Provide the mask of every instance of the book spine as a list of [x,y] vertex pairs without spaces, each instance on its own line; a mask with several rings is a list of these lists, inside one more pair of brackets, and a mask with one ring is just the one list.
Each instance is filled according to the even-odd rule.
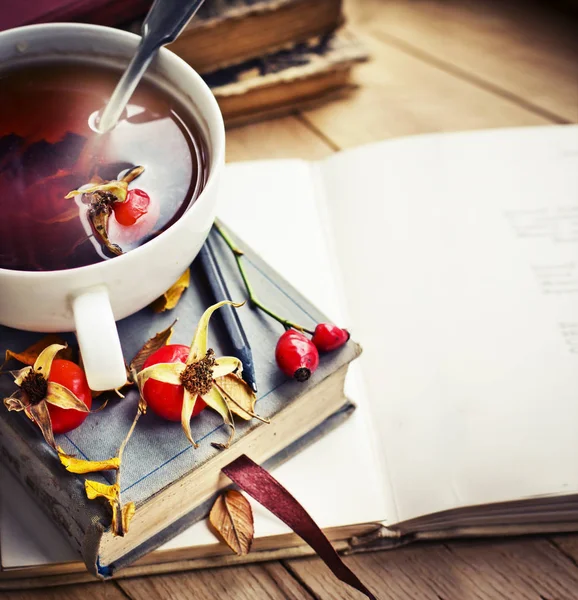
[[85,496],[83,478],[66,471],[51,448],[46,444],[32,424],[21,414],[9,413],[0,405],[0,454],[5,465],[21,483],[41,508],[61,529],[66,538],[90,568],[92,574],[97,574],[97,562],[98,550],[105,523],[109,520],[106,506],[98,502],[90,502]]

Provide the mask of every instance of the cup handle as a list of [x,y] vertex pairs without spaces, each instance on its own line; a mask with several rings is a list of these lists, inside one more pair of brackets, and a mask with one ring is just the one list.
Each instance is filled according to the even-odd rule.
[[73,298],[72,303],[76,333],[89,386],[93,391],[99,391],[119,388],[126,383],[126,376],[125,363],[107,289],[103,286],[97,286],[81,293]]

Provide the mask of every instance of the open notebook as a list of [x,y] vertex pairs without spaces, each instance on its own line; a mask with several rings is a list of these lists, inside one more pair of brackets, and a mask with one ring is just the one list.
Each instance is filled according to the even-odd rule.
[[[560,126],[424,136],[388,141],[343,152],[315,164],[292,159],[228,165],[222,187],[221,219],[277,270],[337,322],[349,326],[365,351],[351,370],[348,387],[359,408],[349,421],[273,472],[325,528],[340,547],[453,535],[536,532],[578,529],[578,126]],[[4,493],[1,528],[2,578],[38,574],[21,568],[76,560],[34,506],[21,517],[28,498]],[[177,537],[142,565],[140,572],[232,563],[203,521]],[[300,553],[294,537],[272,516],[256,505],[256,551],[244,561]],[[51,572],[65,572],[67,567],[57,566]],[[1,488],[9,486],[4,473]]]

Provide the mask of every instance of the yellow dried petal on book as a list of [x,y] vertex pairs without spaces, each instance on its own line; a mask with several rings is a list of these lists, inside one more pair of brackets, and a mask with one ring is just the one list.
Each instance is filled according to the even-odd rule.
[[99,497],[103,497],[111,503],[114,502],[118,502],[118,500],[120,489],[117,484],[110,485],[91,480],[85,480],[85,489],[88,499],[93,500]]
[[67,455],[59,447],[58,452],[60,461],[63,464],[67,471],[78,474],[83,474],[111,470],[118,470],[120,467],[120,461],[118,457],[114,457],[110,459],[102,461],[92,461],[80,459]]
[[176,307],[184,292],[190,286],[190,269],[187,269],[171,287],[161,296],[151,303],[150,307],[152,308],[155,313],[159,313],[174,309]]
[[[53,344],[65,345],[66,343],[59,335],[51,334],[42,338],[21,352],[16,352],[9,349],[5,351],[5,363],[13,359],[30,366],[33,366],[36,360],[42,351]],[[71,360],[72,356],[72,350],[69,348],[60,352],[60,358]]]
[[[136,507],[134,502],[129,502],[122,508],[121,512],[122,530],[124,533],[128,532],[130,522],[132,519],[136,511]],[[113,529],[116,524],[117,523],[113,523]]]
[[114,536],[124,536],[128,531],[128,526],[131,519],[135,512],[135,506],[132,502],[121,508],[120,499],[120,487],[117,483],[110,485],[104,484],[91,480],[85,480],[85,488],[86,494],[89,500],[93,500],[97,498],[103,498],[108,501],[112,511],[111,530]]
[[210,512],[209,521],[212,526],[229,547],[238,555],[245,555],[249,553],[253,539],[254,533],[253,515],[250,503],[239,491],[229,490],[218,497]]

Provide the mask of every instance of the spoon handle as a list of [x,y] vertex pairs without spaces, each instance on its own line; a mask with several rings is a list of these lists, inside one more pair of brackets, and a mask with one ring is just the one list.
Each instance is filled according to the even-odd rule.
[[97,123],[98,130],[102,133],[114,128],[144,73],[155,56],[159,48],[175,40],[205,0],[155,0],[155,1],[143,23],[140,42],[136,52],[116,87]]

